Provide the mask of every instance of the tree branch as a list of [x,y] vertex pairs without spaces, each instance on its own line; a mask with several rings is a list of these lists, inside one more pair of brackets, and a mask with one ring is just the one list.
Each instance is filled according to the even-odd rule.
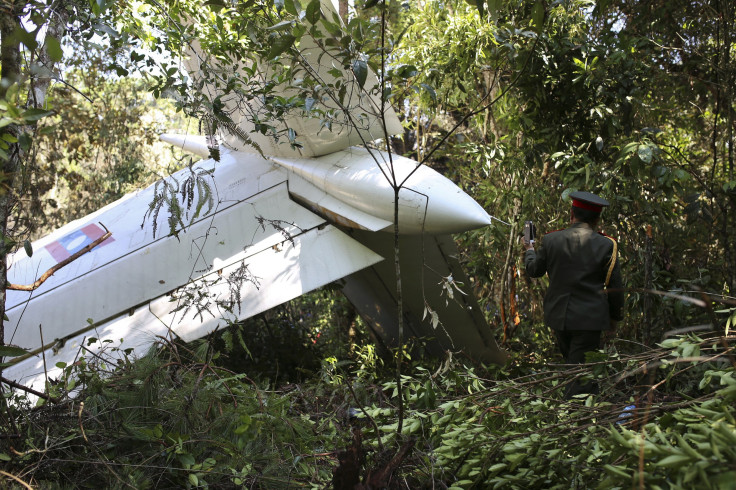
[[0,382],[1,382],[13,388],[21,390],[39,397],[44,399],[55,403],[59,401],[59,399],[33,389],[24,385],[15,382],[11,380],[4,377],[0,376]]

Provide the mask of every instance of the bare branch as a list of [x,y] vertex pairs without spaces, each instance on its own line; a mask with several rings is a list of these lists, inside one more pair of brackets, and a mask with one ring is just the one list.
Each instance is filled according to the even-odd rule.
[[4,377],[0,376],[0,382],[5,384],[13,388],[26,392],[44,399],[48,401],[57,402],[59,401],[59,399],[33,389],[24,385],[15,382]]

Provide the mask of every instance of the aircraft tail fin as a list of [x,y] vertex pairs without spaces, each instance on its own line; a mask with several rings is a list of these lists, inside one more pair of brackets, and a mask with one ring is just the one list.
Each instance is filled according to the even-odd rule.
[[[404,341],[414,338],[423,339],[423,346],[428,355],[441,356],[447,351],[461,351],[474,361],[503,364],[509,355],[497,345],[494,335],[472,292],[463,290],[471,287],[456,257],[457,250],[451,235],[401,236],[400,251],[404,316]],[[398,324],[396,284],[393,260],[385,260],[345,277],[343,292],[369,326],[379,346],[390,349],[398,346]],[[385,258],[393,257],[393,236],[388,233],[371,233],[351,230],[351,236]],[[427,311],[427,305],[431,305],[432,311]]]

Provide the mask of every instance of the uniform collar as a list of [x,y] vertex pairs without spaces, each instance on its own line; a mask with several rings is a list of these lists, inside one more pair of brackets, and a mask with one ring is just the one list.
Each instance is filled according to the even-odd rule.
[[580,228],[587,229],[592,231],[592,227],[587,223],[583,222],[574,222],[576,223],[572,223],[570,227],[573,228]]

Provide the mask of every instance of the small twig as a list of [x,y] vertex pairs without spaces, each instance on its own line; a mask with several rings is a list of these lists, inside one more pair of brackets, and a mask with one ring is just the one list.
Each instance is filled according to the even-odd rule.
[[[45,381],[44,387],[48,387],[48,375],[46,359],[45,354],[46,349],[42,347],[41,351],[44,371]],[[42,326],[43,325],[39,324],[39,331],[41,342],[41,346],[44,346],[45,344],[43,337]]]
[[33,487],[32,487],[28,484],[16,476],[1,470],[0,469],[0,474],[5,476],[14,480],[26,488],[30,490],[33,490]]
[[79,427],[85,442],[89,442],[83,427],[82,419],[82,415],[84,408],[84,402],[80,402],[79,410],[78,411],[78,415]]
[[[212,373],[222,384],[230,395],[233,402],[235,409],[239,405],[237,399],[226,382],[222,378],[215,370],[216,366],[212,366],[208,365],[208,368]],[[255,386],[256,391],[259,401],[261,408],[263,408],[263,403],[259,392],[257,386]],[[230,373],[233,371],[226,370]],[[248,380],[252,383],[252,380]],[[247,376],[244,378],[248,379]]]
[[80,345],[81,349],[82,349],[91,355],[95,357],[104,363],[107,363],[111,361],[105,359],[100,355],[99,354],[94,352],[88,348],[83,345]]
[[9,386],[34,395],[44,399],[51,402],[58,403],[59,399],[33,389],[24,385],[15,382],[4,377],[0,376],[0,382],[4,383]]

